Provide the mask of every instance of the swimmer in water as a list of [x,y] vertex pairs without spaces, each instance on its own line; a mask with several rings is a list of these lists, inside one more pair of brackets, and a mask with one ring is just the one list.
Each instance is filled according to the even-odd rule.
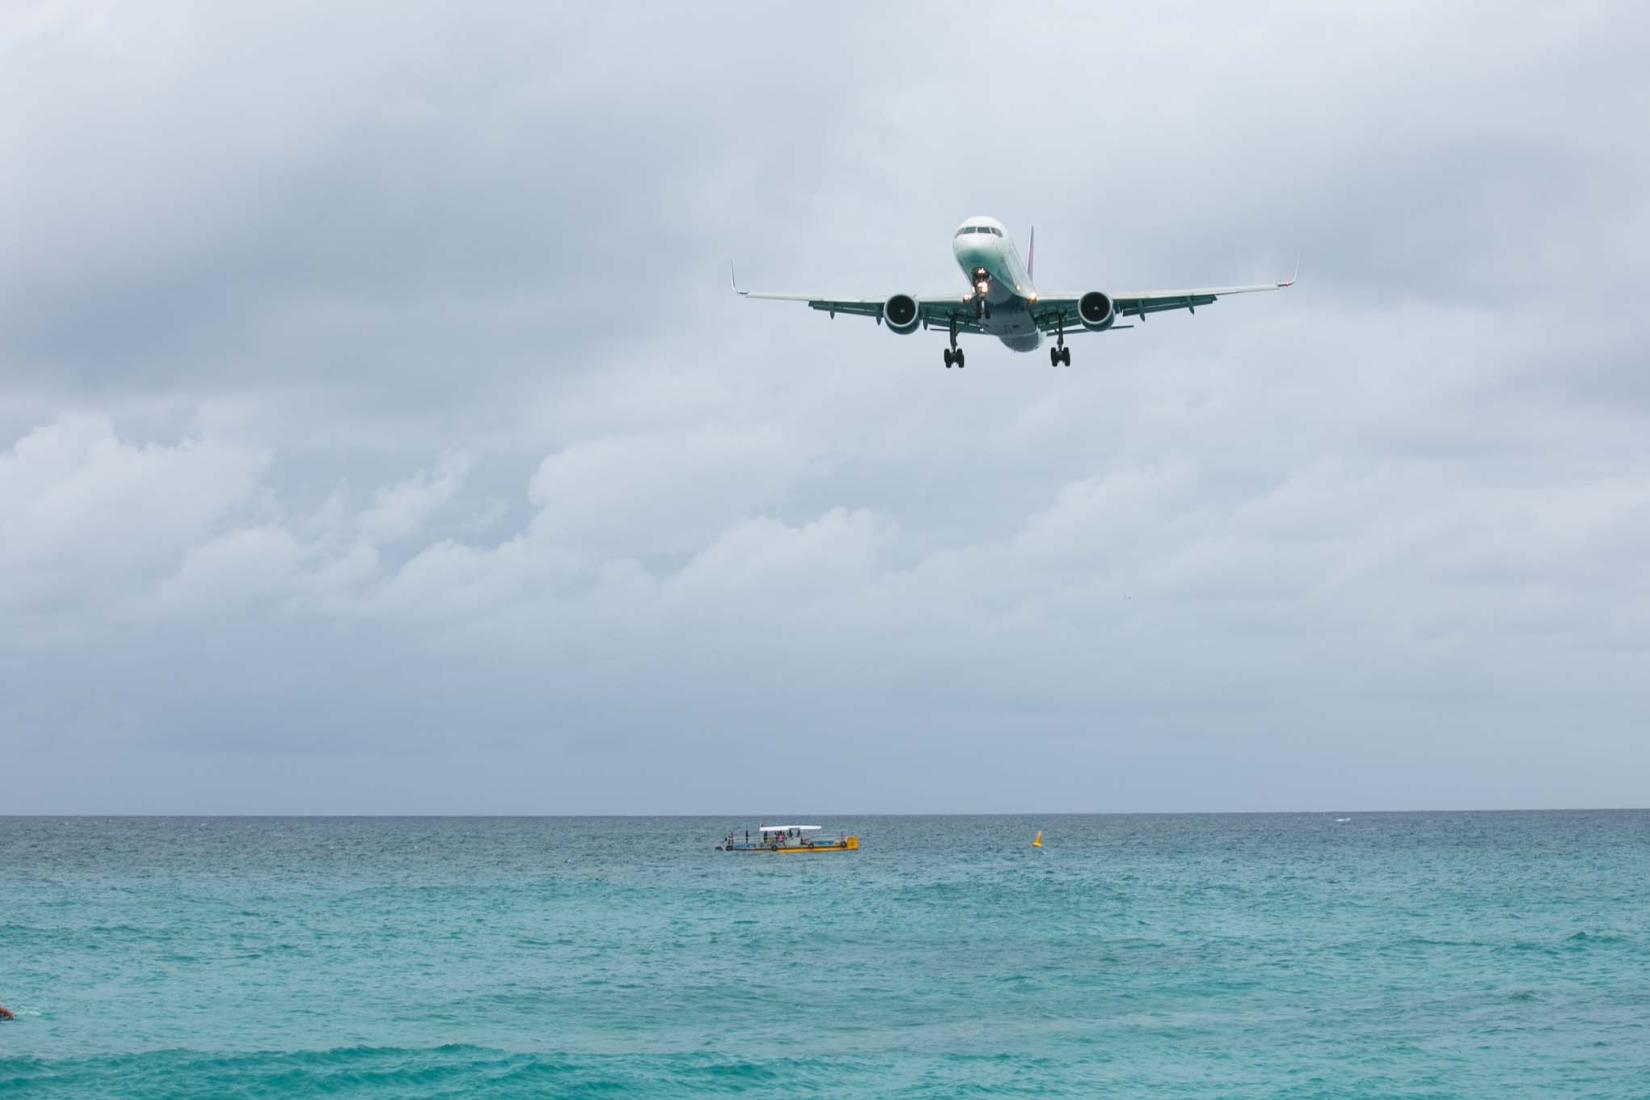
[[0,1021],[10,1021],[15,1019],[14,1015],[2,1005],[0,1005]]

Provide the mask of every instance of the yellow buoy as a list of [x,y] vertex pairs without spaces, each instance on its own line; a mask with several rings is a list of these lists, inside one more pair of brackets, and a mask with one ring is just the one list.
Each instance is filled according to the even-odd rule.
[[1039,830],[1036,834],[1032,842],[1032,847],[1037,848],[1042,848],[1042,831]]

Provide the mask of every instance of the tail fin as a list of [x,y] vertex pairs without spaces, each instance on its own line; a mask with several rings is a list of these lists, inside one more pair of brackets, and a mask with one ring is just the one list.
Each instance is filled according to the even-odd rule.
[[1035,241],[1035,228],[1033,224],[1030,230],[1027,258],[1027,274],[1028,278],[1034,279]]

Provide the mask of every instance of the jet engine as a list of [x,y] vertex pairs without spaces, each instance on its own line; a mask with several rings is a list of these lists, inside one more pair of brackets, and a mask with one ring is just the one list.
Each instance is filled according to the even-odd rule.
[[1081,322],[1085,328],[1091,331],[1102,331],[1111,327],[1115,320],[1115,312],[1113,300],[1107,294],[1097,291],[1092,291],[1085,294],[1079,299],[1078,310]]
[[892,332],[903,335],[914,332],[920,326],[921,316],[918,304],[913,297],[905,294],[895,294],[888,299],[882,308],[882,316],[887,326]]

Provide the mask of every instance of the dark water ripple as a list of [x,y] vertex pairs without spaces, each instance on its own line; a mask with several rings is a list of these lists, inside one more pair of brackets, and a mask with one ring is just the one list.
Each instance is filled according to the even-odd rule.
[[0,997],[20,1018],[0,1027],[0,1097],[821,1095],[935,1097],[978,1095],[1361,1096],[1650,1095],[1650,812],[1293,815],[823,819],[860,832],[866,848],[855,856],[746,857],[710,850],[733,821],[697,819],[0,819]]

